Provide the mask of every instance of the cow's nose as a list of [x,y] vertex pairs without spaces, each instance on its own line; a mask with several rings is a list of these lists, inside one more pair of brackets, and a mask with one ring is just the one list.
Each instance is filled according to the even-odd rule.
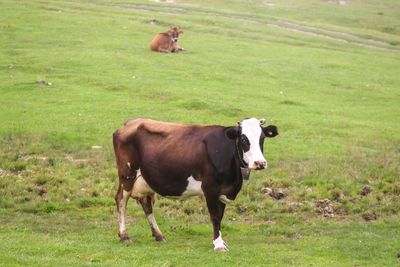
[[256,169],[260,170],[261,169],[265,169],[265,168],[267,164],[268,163],[264,160],[259,160],[261,161],[255,161],[254,163],[256,167]]

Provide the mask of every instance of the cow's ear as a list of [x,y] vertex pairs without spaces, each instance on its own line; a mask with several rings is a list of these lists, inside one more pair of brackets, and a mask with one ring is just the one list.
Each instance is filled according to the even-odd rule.
[[270,138],[274,137],[278,135],[278,130],[277,126],[273,125],[269,125],[269,126],[261,128],[263,129],[263,132],[265,136]]
[[234,156],[235,142],[228,137],[228,130],[232,134],[234,132],[230,129],[236,127],[231,127],[227,129],[222,128],[209,134],[205,137],[204,142],[206,147],[207,155],[211,163],[215,169],[219,173],[217,174],[222,174],[228,171],[231,163]]
[[238,127],[229,127],[226,131],[226,136],[230,139],[234,139],[238,138],[241,134],[241,132],[240,127],[236,126]]

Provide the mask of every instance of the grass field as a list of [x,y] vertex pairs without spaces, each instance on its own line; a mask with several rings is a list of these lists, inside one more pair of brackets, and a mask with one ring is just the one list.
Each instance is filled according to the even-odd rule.
[[[228,1],[177,1],[173,4],[150,1],[14,1],[2,0],[0,7],[0,266],[122,266],[395,266],[400,264],[400,71],[400,2],[395,0],[336,0]],[[111,136],[124,120],[136,116],[183,123],[233,125],[244,117],[263,117],[279,127],[280,135],[266,142],[264,152],[270,166],[267,170],[253,174],[234,203],[228,207],[223,222],[224,239],[231,248],[227,254],[212,253],[211,228],[204,200],[192,199],[184,202],[158,198],[155,211],[160,227],[167,235],[168,242],[161,244],[153,242],[141,209],[131,200],[128,205],[128,231],[135,241],[128,245],[119,243],[117,217],[113,199],[117,184]],[[162,54],[149,51],[149,43],[156,33],[167,30],[170,25],[180,25],[185,32],[179,43],[188,51],[176,54]],[[260,191],[265,187],[283,191],[288,195],[278,201]],[[328,214],[317,204],[324,199],[329,203]],[[366,184],[372,189],[369,194],[360,194]]]

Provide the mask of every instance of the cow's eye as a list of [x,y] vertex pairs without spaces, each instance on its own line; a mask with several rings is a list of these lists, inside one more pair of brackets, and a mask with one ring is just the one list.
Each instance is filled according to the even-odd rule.
[[248,139],[245,135],[241,135],[241,145],[244,152],[247,152],[250,148],[250,143]]

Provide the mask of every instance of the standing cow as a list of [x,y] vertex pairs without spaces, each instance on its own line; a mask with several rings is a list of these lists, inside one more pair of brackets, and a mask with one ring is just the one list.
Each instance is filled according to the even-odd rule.
[[150,45],[150,48],[152,51],[169,53],[172,52],[184,51],[185,49],[179,46],[178,43],[179,35],[183,33],[183,31],[178,27],[171,27],[169,31],[161,33],[159,33],[155,36]]
[[241,121],[238,126],[227,127],[221,126],[205,126],[185,125],[145,119],[129,120],[113,134],[113,141],[119,177],[119,187],[115,198],[119,216],[119,236],[122,241],[130,241],[125,226],[125,213],[128,199],[132,197],[140,203],[147,217],[153,235],[158,242],[166,240],[156,222],[152,209],[155,199],[155,193],[165,197],[176,198],[184,198],[195,196],[204,195],[213,226],[213,243],[215,251],[228,251],[227,247],[221,236],[220,226],[226,203],[234,200],[241,189],[243,180],[250,169],[260,170],[267,167],[267,162],[263,155],[263,145],[265,137],[270,138],[278,135],[277,127],[273,125],[262,127],[264,119],[247,118]]

